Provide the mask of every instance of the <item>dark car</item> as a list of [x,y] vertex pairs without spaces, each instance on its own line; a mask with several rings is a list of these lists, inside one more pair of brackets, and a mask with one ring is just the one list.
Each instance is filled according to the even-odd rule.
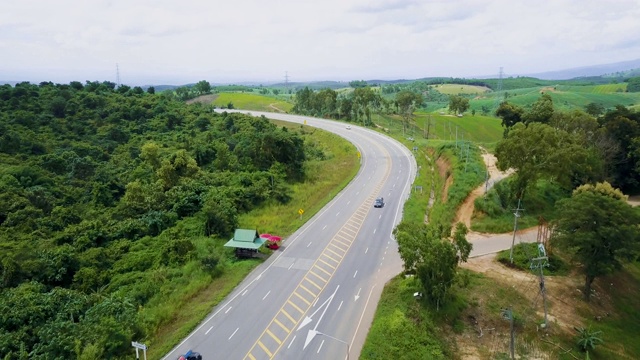
[[178,360],[202,360],[202,358],[201,354],[197,352],[192,352],[194,351],[190,350],[188,352],[178,358]]
[[384,205],[384,199],[381,197],[378,198],[377,197],[374,203],[374,207],[377,208],[382,208]]

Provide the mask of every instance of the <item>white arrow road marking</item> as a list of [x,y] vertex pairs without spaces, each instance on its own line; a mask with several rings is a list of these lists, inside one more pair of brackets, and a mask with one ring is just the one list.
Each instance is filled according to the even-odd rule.
[[[339,287],[339,284],[338,286],[332,295],[325,301],[326,305],[326,306],[320,317],[317,322],[313,330],[309,330],[307,337],[304,344],[303,349],[307,348],[306,347],[311,341],[315,336],[318,332],[316,330],[322,320],[323,316],[325,315],[326,311],[329,307],[331,302]],[[302,326],[311,321],[311,317],[307,317],[303,320],[303,324],[297,329],[299,330]],[[313,313],[315,314],[320,308]],[[325,305],[323,303],[323,305],[321,307]]]
[[357,291],[359,292],[355,295],[355,300],[353,301],[357,301],[358,300],[360,296],[361,288]]
[[297,334],[296,336],[295,334],[287,348],[289,349],[296,338]]
[[336,293],[339,287],[339,284],[338,286],[332,295],[326,300],[310,315],[305,317],[299,326],[297,330],[299,330],[303,327],[305,326],[312,321],[312,317],[322,308],[329,302],[330,302]]

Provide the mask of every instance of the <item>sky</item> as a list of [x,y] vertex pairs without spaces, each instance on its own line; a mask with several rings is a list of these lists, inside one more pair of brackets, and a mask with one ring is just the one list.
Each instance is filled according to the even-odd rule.
[[638,59],[640,55],[640,0],[262,0],[54,0],[4,0],[0,6],[0,81],[19,81],[67,83],[71,81],[116,81],[119,72],[120,83],[131,85],[183,84],[206,80],[214,84],[251,82],[258,83],[288,82],[413,79],[438,76],[463,77],[497,76],[501,66],[506,77]]

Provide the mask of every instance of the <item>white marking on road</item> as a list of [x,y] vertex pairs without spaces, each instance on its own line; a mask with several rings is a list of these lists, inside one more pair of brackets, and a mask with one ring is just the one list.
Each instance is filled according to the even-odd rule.
[[295,263],[291,263],[289,267],[288,266],[288,270],[290,270],[294,264]]
[[289,349],[291,346],[293,342],[296,338],[297,334],[296,336],[295,334],[287,348]]
[[213,326],[211,326],[205,333],[206,336],[213,328]]
[[319,298],[317,297],[314,301],[312,305],[312,307],[316,307],[315,306],[317,303]]
[[384,255],[386,255],[387,251],[385,249]]
[[307,246],[307,249],[312,243],[311,241]]
[[381,213],[379,216],[379,219],[381,219]]
[[374,229],[373,233],[375,234],[377,229]]
[[368,246],[365,251],[365,254],[367,254],[368,250]]
[[327,226],[326,224],[322,229],[323,230],[325,230]]
[[384,257],[381,259],[384,260]]
[[261,299],[263,300],[267,299],[266,298],[270,293],[270,291],[268,291],[266,295]]
[[359,288],[358,292],[355,296],[355,300],[353,301],[357,301],[358,300],[360,296],[361,288]]
[[244,290],[244,292],[240,295],[243,296],[248,292],[248,291],[249,290]]
[[324,341],[323,339],[317,351],[317,353],[319,353],[324,343]]
[[358,271],[356,270],[353,277],[355,278],[357,274]]
[[238,327],[231,335],[228,339],[230,340],[236,333],[239,329]]
[[359,192],[360,191],[356,192],[356,195],[360,194],[359,193]]
[[336,212],[336,218],[340,213],[339,211],[337,214]]
[[343,303],[343,301],[341,301],[338,308],[338,312],[340,310]]
[[348,206],[350,203],[350,201],[348,201],[347,204]]

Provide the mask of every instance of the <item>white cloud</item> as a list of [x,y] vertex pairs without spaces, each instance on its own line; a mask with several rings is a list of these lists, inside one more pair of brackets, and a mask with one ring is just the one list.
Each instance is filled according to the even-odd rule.
[[416,78],[430,76],[476,76],[496,73],[501,65],[507,74],[521,74],[635,59],[640,55],[640,1],[559,0],[534,2],[526,0],[473,0],[451,1],[413,0],[275,0],[197,1],[135,0],[88,1],[78,0],[25,0],[6,3],[0,15],[0,80],[58,81],[115,79],[115,63],[120,65],[122,80],[126,83],[184,83],[205,79],[214,82],[255,80],[261,82],[282,81],[287,70],[292,81],[325,80]]

